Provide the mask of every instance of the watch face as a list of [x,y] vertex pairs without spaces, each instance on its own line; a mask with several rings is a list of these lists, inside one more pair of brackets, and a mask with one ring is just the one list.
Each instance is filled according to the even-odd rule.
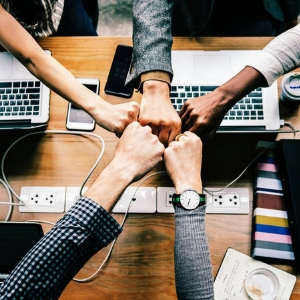
[[194,191],[192,190],[185,190],[180,196],[180,202],[183,207],[190,210],[197,208],[200,202],[200,195]]

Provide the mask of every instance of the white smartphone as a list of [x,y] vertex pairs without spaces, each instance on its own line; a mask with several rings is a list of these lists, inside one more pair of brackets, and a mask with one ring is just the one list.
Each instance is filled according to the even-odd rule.
[[[84,111],[80,109],[73,104],[69,103],[68,106],[67,116],[66,123],[66,128],[69,130],[74,130],[93,131],[95,128],[95,122],[93,118],[88,114]],[[77,78],[77,80],[92,91],[97,94],[99,94],[100,82],[97,78]]]

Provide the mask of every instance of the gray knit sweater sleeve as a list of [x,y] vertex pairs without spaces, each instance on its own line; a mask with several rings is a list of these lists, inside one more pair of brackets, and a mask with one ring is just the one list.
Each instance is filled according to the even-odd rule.
[[175,255],[174,259],[175,263],[175,274],[177,298],[186,300],[193,299],[212,300],[214,299],[212,267],[208,243],[205,226],[205,214],[206,206],[200,206],[196,210],[188,211],[180,207],[175,207]]

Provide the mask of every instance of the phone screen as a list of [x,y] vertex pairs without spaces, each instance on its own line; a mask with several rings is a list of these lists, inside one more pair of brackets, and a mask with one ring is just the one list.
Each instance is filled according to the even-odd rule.
[[80,109],[73,104],[70,104],[69,119],[68,117],[69,122],[82,123],[92,124],[94,122],[93,118],[84,111]]
[[132,46],[122,45],[118,45],[116,50],[105,87],[105,93],[111,95],[127,98],[131,98],[133,91],[133,84],[129,83],[130,84],[125,85],[127,75],[131,64],[132,50]]
[[[75,105],[71,103],[69,103],[68,108],[67,120],[66,125],[67,129],[72,130],[84,130],[89,131],[94,130],[95,126],[95,122],[93,118],[87,113]],[[99,90],[99,80],[97,79],[79,78],[77,78],[82,84],[95,93],[98,94]]]

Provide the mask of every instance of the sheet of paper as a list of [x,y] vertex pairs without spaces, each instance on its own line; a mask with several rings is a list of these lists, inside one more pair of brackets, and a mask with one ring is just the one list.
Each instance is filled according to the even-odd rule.
[[245,288],[245,281],[249,273],[258,268],[264,268],[273,272],[277,277],[279,281],[279,291],[276,300],[289,300],[296,281],[296,276],[293,275],[265,263],[256,260],[251,257],[231,248],[228,248],[214,282],[215,300],[250,300]]

